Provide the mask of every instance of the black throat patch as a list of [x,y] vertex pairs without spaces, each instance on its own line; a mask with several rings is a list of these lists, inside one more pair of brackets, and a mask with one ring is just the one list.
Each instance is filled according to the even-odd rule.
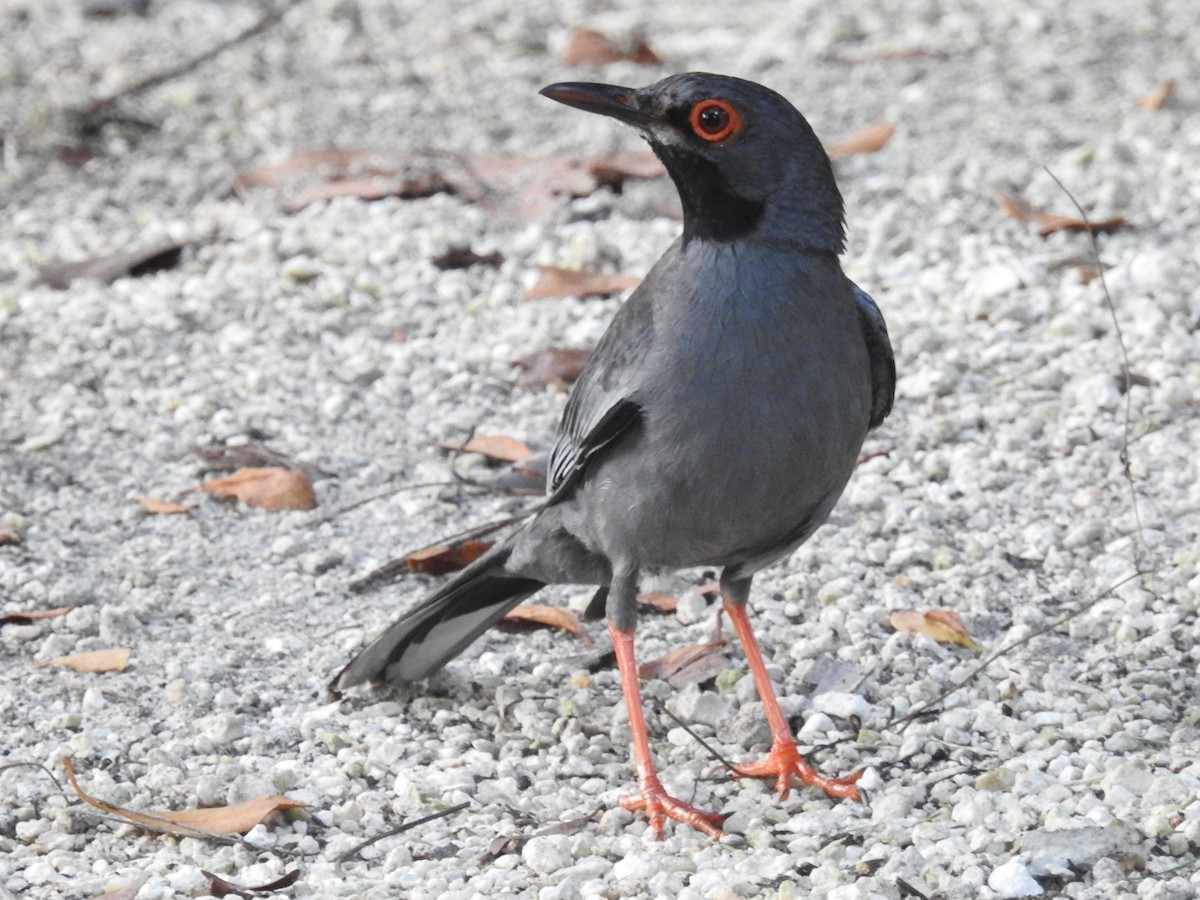
[[654,150],[663,161],[678,190],[683,207],[684,221],[683,239],[685,243],[697,238],[725,242],[729,242],[748,235],[757,225],[765,209],[765,201],[747,199],[733,191],[716,164],[698,155],[659,144],[652,144]]

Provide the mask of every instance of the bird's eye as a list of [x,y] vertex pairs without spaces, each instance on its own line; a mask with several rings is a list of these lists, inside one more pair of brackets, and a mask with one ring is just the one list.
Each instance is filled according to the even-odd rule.
[[705,141],[714,142],[722,141],[736,134],[742,126],[741,118],[731,104],[725,101],[713,98],[704,100],[693,106],[690,115],[690,123],[694,133]]

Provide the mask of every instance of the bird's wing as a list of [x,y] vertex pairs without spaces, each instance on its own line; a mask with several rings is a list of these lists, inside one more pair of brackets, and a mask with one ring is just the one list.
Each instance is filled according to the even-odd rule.
[[870,296],[857,285],[852,285],[869,357],[872,394],[870,428],[878,427],[890,413],[893,405],[896,380],[894,355],[884,319],[878,307]]
[[645,354],[653,344],[653,290],[647,290],[653,279],[653,271],[620,309],[582,372],[566,405],[557,440],[550,457],[547,482],[548,503],[553,504],[568,494],[597,453],[622,437],[641,417],[642,409],[637,399]]
[[575,424],[577,431],[566,431],[565,423],[551,456],[548,478],[549,503],[554,503],[563,498],[573,487],[584,472],[588,463],[597,452],[611,444],[627,431],[641,415],[641,408],[637,403],[627,399],[620,399],[603,409],[599,416],[593,416],[594,422],[577,420]]

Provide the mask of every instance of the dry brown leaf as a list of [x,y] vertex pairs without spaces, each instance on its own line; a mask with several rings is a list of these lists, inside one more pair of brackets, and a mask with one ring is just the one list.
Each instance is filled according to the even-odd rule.
[[981,649],[974,641],[966,630],[960,615],[955,611],[947,609],[940,609],[921,612],[912,609],[895,612],[890,616],[889,622],[895,629],[912,634],[923,634],[940,643],[952,643],[960,645],[978,653]]
[[450,182],[436,172],[405,178],[400,178],[377,175],[371,177],[345,178],[322,182],[298,193],[284,203],[284,210],[291,212],[296,212],[316,202],[346,197],[367,201],[372,201],[392,197],[403,199],[420,199],[440,193],[454,193],[454,189]]
[[453,441],[445,442],[440,445],[442,449],[454,451],[479,454],[492,461],[506,463],[514,463],[522,461],[532,455],[532,451],[523,443],[513,438],[502,435],[483,435],[473,437],[466,441]]
[[872,153],[879,151],[893,136],[895,129],[890,123],[878,122],[866,126],[846,140],[826,148],[830,158],[842,158],[850,155]]
[[208,893],[216,897],[224,897],[232,894],[243,897],[253,893],[262,892],[268,893],[291,887],[299,878],[300,870],[296,869],[267,884],[255,886],[243,886],[229,881],[206,870],[201,869],[201,873],[210,881]]
[[377,171],[379,153],[373,150],[361,149],[329,149],[303,152],[281,162],[264,166],[235,176],[233,184],[235,190],[244,200],[246,191],[253,187],[278,187],[290,176],[307,173],[315,173],[324,178],[329,178],[358,166],[368,167]]
[[50,287],[61,290],[67,288],[75,279],[92,278],[108,284],[122,277],[135,277],[174,268],[180,260],[184,244],[163,244],[144,249],[94,258],[77,262],[54,260],[39,267],[40,278]]
[[114,648],[110,649],[83,652],[59,657],[38,663],[36,667],[41,668],[54,665],[65,666],[79,673],[95,674],[122,671],[126,668],[131,656],[131,648]]
[[583,626],[579,617],[573,610],[541,604],[523,603],[503,616],[501,622],[510,624],[515,623],[536,625],[553,628],[569,632],[590,648],[594,646],[594,641]]
[[574,382],[579,376],[593,351],[580,349],[558,348],[547,348],[513,361],[514,365],[524,370],[524,379],[533,384],[568,384]]
[[80,798],[86,803],[124,820],[152,830],[182,836],[209,837],[246,833],[273,812],[296,808],[306,808],[308,805],[282,795],[262,795],[233,806],[177,811],[138,812],[113,805],[86,794],[78,784],[70,756],[63,759],[69,782]]
[[216,834],[244,834],[274,812],[290,809],[308,807],[304,803],[289,798],[284,795],[262,795],[232,806],[176,811],[154,811],[151,815],[185,826]]
[[373,200],[394,196],[404,199],[414,199],[444,192],[455,192],[455,187],[439,170],[439,162],[431,157],[368,149],[329,149],[299,153],[287,160],[238,175],[234,180],[234,190],[244,201],[255,188],[271,189],[277,194],[281,206],[287,211],[295,212],[314,202],[344,196]]
[[[459,155],[364,149],[306,151],[284,161],[236,176],[233,189],[245,201],[258,192],[267,194],[283,209],[292,213],[315,201],[349,195],[366,201],[393,196],[403,199],[416,199],[438,193],[452,193],[479,206],[495,218],[506,223],[522,223],[542,218],[560,206],[563,197],[585,197],[604,185],[618,184],[628,179],[657,177],[665,171],[645,154],[619,154],[588,160],[563,156],[505,157],[489,155],[466,157]],[[490,256],[479,260],[494,265]]]
[[609,296],[636,287],[643,280],[637,276],[619,275],[582,271],[549,266],[538,266],[540,276],[537,282],[525,292],[525,299],[537,299],[563,297]]
[[1175,87],[1174,79],[1168,79],[1157,86],[1138,100],[1138,105],[1148,110],[1158,110],[1162,108],[1173,94]]
[[620,186],[627,180],[649,180],[667,175],[666,169],[656,155],[650,151],[630,151],[618,152],[597,158],[588,165],[588,171],[600,186]]
[[656,678],[664,680],[674,687],[681,687],[693,683],[701,683],[714,677],[727,667],[726,647],[729,642],[723,638],[718,638],[703,644],[678,648],[657,659],[638,665],[638,676],[645,680]]
[[636,598],[637,602],[649,607],[660,613],[672,613],[676,611],[678,604],[678,598],[669,594],[657,592],[638,594]]
[[1087,222],[1078,218],[1045,212],[1034,207],[1017,197],[999,193],[1002,206],[1006,214],[1021,221],[1035,224],[1038,228],[1039,236],[1045,237],[1059,231],[1090,231],[1094,233],[1106,233],[1114,230],[1125,224],[1126,220],[1121,217],[1115,217]]
[[624,42],[619,42],[594,29],[577,27],[573,29],[567,44],[559,58],[562,63],[569,66],[594,65],[628,61],[647,66],[661,64],[661,60],[647,44],[640,39]]
[[273,511],[292,510],[311,510],[317,505],[314,491],[308,477],[301,470],[270,467],[241,469],[226,477],[207,482],[187,490],[192,491],[201,491],[217,496],[237,499],[249,506]]
[[59,617],[67,614],[72,611],[73,607],[59,607],[50,609],[25,612],[16,612],[0,614],[0,626],[8,624],[18,624],[27,625],[36,620]]
[[496,220],[509,224],[521,223],[540,220],[560,207],[563,199],[588,196],[598,188],[597,180],[580,159],[559,156],[521,157],[482,156],[469,159],[455,179],[459,194],[475,203]]
[[143,506],[147,513],[152,515],[183,514],[190,513],[195,507],[168,501],[142,497],[134,497],[133,501]]
[[459,542],[424,548],[408,555],[405,559],[405,565],[410,571],[433,575],[441,575],[460,570],[484,554],[495,542],[485,540],[470,539]]

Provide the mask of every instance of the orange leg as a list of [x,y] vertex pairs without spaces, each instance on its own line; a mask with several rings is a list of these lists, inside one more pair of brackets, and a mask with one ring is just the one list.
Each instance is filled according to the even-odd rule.
[[621,683],[628,714],[638,778],[638,793],[621,798],[620,803],[624,809],[632,811],[644,808],[658,840],[664,839],[664,818],[669,818],[689,825],[715,839],[721,838],[724,816],[699,810],[667,794],[658,778],[652,761],[641,698],[635,659],[633,631],[620,630],[610,618],[609,631],[616,653]]
[[743,605],[725,601],[724,608],[743,646],[757,690],[764,707],[773,740],[772,747],[766,758],[757,763],[738,767],[736,773],[738,777],[776,777],[776,789],[782,801],[789,796],[792,775],[796,776],[804,785],[819,788],[832,798],[861,800],[855,785],[863,773],[857,772],[843,778],[829,778],[822,775],[803,758],[796,747],[788,725],[779,707],[755,636]]

